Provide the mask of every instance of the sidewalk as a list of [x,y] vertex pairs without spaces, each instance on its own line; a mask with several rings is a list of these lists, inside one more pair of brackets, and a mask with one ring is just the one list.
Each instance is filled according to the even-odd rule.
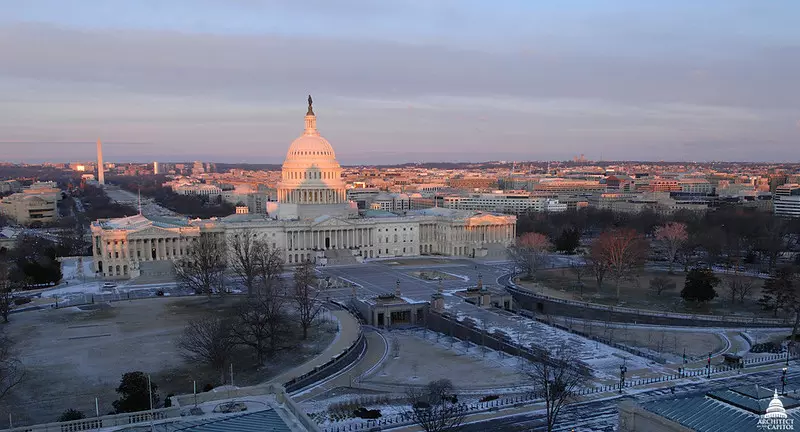
[[303,391],[293,397],[296,402],[304,402],[336,388],[358,386],[357,382],[359,381],[360,377],[377,366],[382,362],[387,351],[387,346],[383,337],[376,331],[366,331],[365,336],[367,340],[367,350],[362,359],[351,368],[326,381],[319,383],[314,387]]
[[322,353],[310,360],[271,379],[268,383],[277,383],[282,384],[292,379],[303,375],[328,362],[331,358],[344,352],[358,339],[360,325],[356,319],[345,310],[334,310],[330,313],[339,322],[339,332],[334,340]]

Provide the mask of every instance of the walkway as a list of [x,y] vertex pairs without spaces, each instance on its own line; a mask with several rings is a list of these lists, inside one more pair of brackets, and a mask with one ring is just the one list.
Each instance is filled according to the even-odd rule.
[[303,375],[328,362],[331,358],[344,352],[358,339],[359,333],[359,324],[357,320],[345,310],[331,310],[331,315],[336,318],[339,324],[339,332],[334,340],[322,353],[310,360],[271,379],[268,383],[278,383],[282,385],[286,382],[292,379]]
[[379,364],[381,364],[388,352],[388,347],[384,338],[377,330],[365,330],[365,336],[367,340],[367,350],[363,357],[352,367],[327,380],[317,384],[312,388],[304,390],[292,397],[297,402],[307,401],[336,388],[359,386],[358,381],[366,374],[375,370]]

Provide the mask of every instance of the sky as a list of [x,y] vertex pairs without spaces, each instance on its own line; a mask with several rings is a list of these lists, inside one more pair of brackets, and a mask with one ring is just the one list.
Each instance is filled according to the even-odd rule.
[[390,0],[0,0],[0,160],[19,162],[92,160],[96,139],[102,138],[106,161],[191,161],[281,163],[290,142],[302,133],[307,95],[312,93],[319,131],[331,142],[342,165],[430,161],[561,160],[584,154],[588,159],[783,161],[800,161],[800,2],[793,0]]

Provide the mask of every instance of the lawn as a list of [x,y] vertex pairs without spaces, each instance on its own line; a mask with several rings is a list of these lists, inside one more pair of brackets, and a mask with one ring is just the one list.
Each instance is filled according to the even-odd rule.
[[[620,299],[617,298],[615,282],[607,276],[600,290],[591,274],[584,275],[582,279],[584,286],[581,290],[574,272],[568,268],[542,270],[538,273],[534,282],[518,280],[518,284],[546,295],[564,299],[584,301],[615,306],[621,306],[653,310],[686,313],[702,313],[718,315],[733,314],[747,316],[773,317],[773,312],[762,310],[756,301],[761,295],[762,279],[744,277],[754,285],[752,291],[743,303],[737,301],[732,303],[726,287],[728,281],[734,276],[718,273],[721,282],[716,288],[717,296],[713,301],[698,305],[684,302],[680,296],[685,280],[685,273],[677,271],[673,274],[660,271],[644,271],[634,278],[620,282]],[[664,277],[675,283],[675,288],[658,294],[650,288],[650,280],[657,276]]]
[[[93,416],[97,397],[101,414],[109,413],[117,396],[115,390],[123,373],[137,370],[152,374],[153,383],[158,384],[161,399],[171,393],[191,393],[193,380],[197,380],[198,390],[208,383],[218,383],[218,375],[200,365],[189,364],[182,358],[176,343],[188,321],[206,314],[228,314],[239,298],[213,299],[193,298],[158,298],[35,311],[15,314],[3,329],[18,342],[17,350],[26,368],[26,379],[0,406],[0,415],[6,420],[11,413],[15,425],[54,422],[65,409],[74,408]],[[250,353],[239,355],[234,359],[234,382],[239,386],[259,383],[292,367],[320,352],[332,341],[335,334],[327,325],[325,331],[317,331],[310,340],[285,355],[273,359],[264,367],[255,370]]]

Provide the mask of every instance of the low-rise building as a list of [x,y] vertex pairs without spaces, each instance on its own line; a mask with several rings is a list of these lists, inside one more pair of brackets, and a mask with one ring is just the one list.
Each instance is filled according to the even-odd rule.
[[552,197],[543,197],[522,193],[493,193],[491,194],[449,195],[436,197],[437,206],[444,208],[475,211],[488,211],[512,214],[519,214],[532,211],[543,212],[558,212],[567,210],[567,205]]
[[58,219],[58,202],[61,197],[61,191],[51,182],[38,182],[18,193],[15,193],[4,198],[0,199],[0,213],[21,224],[26,225],[36,222],[45,223],[53,222]]

